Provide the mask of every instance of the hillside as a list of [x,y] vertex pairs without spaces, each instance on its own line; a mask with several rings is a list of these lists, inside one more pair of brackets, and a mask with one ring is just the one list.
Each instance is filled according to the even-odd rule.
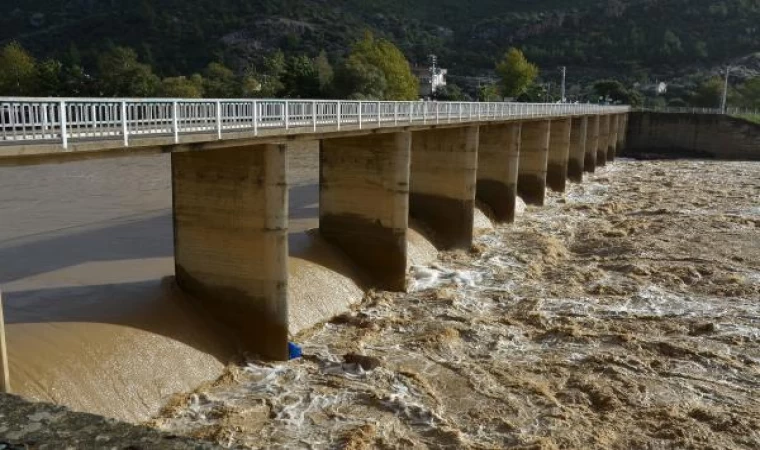
[[529,57],[545,69],[567,64],[579,72],[640,78],[646,75],[670,75],[688,66],[711,67],[760,49],[760,0],[578,0],[571,2],[555,0],[474,0],[467,2],[448,0],[370,0],[359,2],[344,0],[3,0],[5,12],[0,17],[0,42],[17,39],[37,56],[80,59],[90,63],[98,52],[112,44],[131,46],[162,75],[186,74],[201,68],[213,60],[221,60],[238,69],[281,47],[286,53],[306,53],[313,56],[323,49],[338,58],[366,27],[393,40],[415,64],[424,62],[427,54],[433,53],[456,74],[481,75],[492,69],[495,58],[511,45],[521,45]]

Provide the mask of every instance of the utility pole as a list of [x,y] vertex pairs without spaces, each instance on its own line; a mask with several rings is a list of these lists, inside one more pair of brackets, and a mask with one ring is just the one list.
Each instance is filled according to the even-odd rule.
[[727,65],[726,70],[723,93],[721,103],[721,113],[726,114],[727,98],[729,82],[729,78],[731,67]]
[[562,75],[561,94],[561,98],[560,102],[565,104],[566,96],[566,66],[562,66],[561,69]]

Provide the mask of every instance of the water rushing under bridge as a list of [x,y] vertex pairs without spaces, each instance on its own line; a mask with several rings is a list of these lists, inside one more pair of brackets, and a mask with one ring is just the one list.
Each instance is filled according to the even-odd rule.
[[[573,104],[342,101],[315,100],[43,99],[0,99],[0,159],[34,156],[41,162],[51,155],[65,158],[87,152],[110,152],[155,149],[171,152],[176,283],[234,330],[248,349],[270,358],[287,359],[288,321],[288,202],[287,165],[288,141],[317,139],[320,143],[319,229],[322,236],[373,277],[373,287],[390,290],[405,290],[407,279],[407,235],[410,215],[427,227],[439,249],[467,249],[472,245],[476,199],[492,211],[494,220],[507,223],[513,221],[517,194],[531,204],[543,205],[546,187],[562,192],[568,179],[580,182],[584,173],[613,160],[625,141],[629,107]],[[314,313],[314,323],[329,319]]]

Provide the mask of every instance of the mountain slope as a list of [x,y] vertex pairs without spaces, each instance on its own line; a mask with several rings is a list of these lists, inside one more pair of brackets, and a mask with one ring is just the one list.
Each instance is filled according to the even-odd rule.
[[0,40],[18,39],[37,56],[81,58],[87,62],[110,43],[132,46],[163,75],[190,73],[219,58],[239,68],[278,48],[291,53],[317,54],[321,48],[338,57],[366,27],[395,41],[413,62],[423,63],[427,54],[436,53],[443,64],[460,74],[482,74],[492,69],[494,60],[510,45],[519,45],[544,68],[564,64],[588,71],[603,69],[631,77],[644,70],[657,74],[668,73],[679,67],[699,65],[710,66],[760,49],[760,0],[577,0],[572,2],[553,0],[415,0],[369,0],[358,2],[347,0],[67,0],[5,0],[0,18]]

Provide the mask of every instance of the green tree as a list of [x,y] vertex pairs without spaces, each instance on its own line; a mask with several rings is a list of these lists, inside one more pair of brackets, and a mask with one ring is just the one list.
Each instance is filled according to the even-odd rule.
[[472,101],[471,97],[466,94],[459,86],[455,84],[450,83],[440,88],[435,92],[434,97],[436,100],[443,101]]
[[344,96],[364,98],[375,98],[385,100],[415,100],[418,95],[418,81],[411,71],[411,67],[401,51],[389,41],[382,39],[377,39],[368,31],[361,40],[354,44],[352,51],[342,66],[340,77],[336,74],[336,83],[338,90]]
[[47,59],[38,64],[36,68],[36,78],[37,80],[36,95],[45,96],[58,96],[67,94],[64,88],[63,77],[63,64],[57,60]]
[[13,96],[25,96],[34,95],[36,88],[36,78],[37,72],[35,59],[18,43],[14,41],[4,46],[0,53],[0,95]]
[[335,74],[334,85],[335,95],[340,98],[368,100],[377,100],[385,98],[387,87],[387,81],[383,72],[377,67],[369,64],[358,58],[350,57],[341,64]]
[[496,84],[487,84],[482,86],[478,90],[478,100],[484,102],[494,102],[501,101],[502,99],[499,88]]
[[716,108],[720,107],[724,84],[722,79],[719,77],[714,77],[704,81],[700,84],[692,95],[690,101],[691,105],[697,107]]
[[162,97],[173,98],[202,98],[204,93],[203,88],[204,79],[199,74],[195,74],[189,78],[183,76],[164,78],[158,90],[158,95]]
[[748,108],[760,108],[760,77],[753,77],[742,84],[737,90],[738,103],[743,107]]
[[515,98],[526,91],[534,82],[538,75],[539,71],[536,65],[529,62],[521,51],[515,48],[510,48],[507,52],[502,60],[496,65],[496,71],[500,78],[500,89],[503,96]]
[[643,101],[643,97],[637,91],[628,89],[620,82],[616,80],[603,80],[595,83],[593,87],[594,92],[597,96],[610,101],[613,103],[620,103],[633,106],[639,106]]
[[321,91],[319,74],[312,60],[304,55],[293,57],[288,60],[287,67],[282,80],[283,86],[282,96],[294,98],[319,98]]
[[160,82],[158,77],[153,73],[151,67],[138,61],[137,53],[133,49],[124,47],[113,47],[112,49],[100,55],[97,62],[100,88],[101,94],[105,96],[126,97],[149,97],[155,94]]
[[238,81],[234,73],[231,69],[220,63],[212,62],[206,68],[203,73],[204,80],[203,87],[206,96],[210,98],[229,98],[236,97],[239,90]]
[[328,59],[326,52],[323,49],[314,61],[314,66],[317,72],[318,76],[321,94],[324,96],[329,95],[331,85],[334,78],[334,70]]

